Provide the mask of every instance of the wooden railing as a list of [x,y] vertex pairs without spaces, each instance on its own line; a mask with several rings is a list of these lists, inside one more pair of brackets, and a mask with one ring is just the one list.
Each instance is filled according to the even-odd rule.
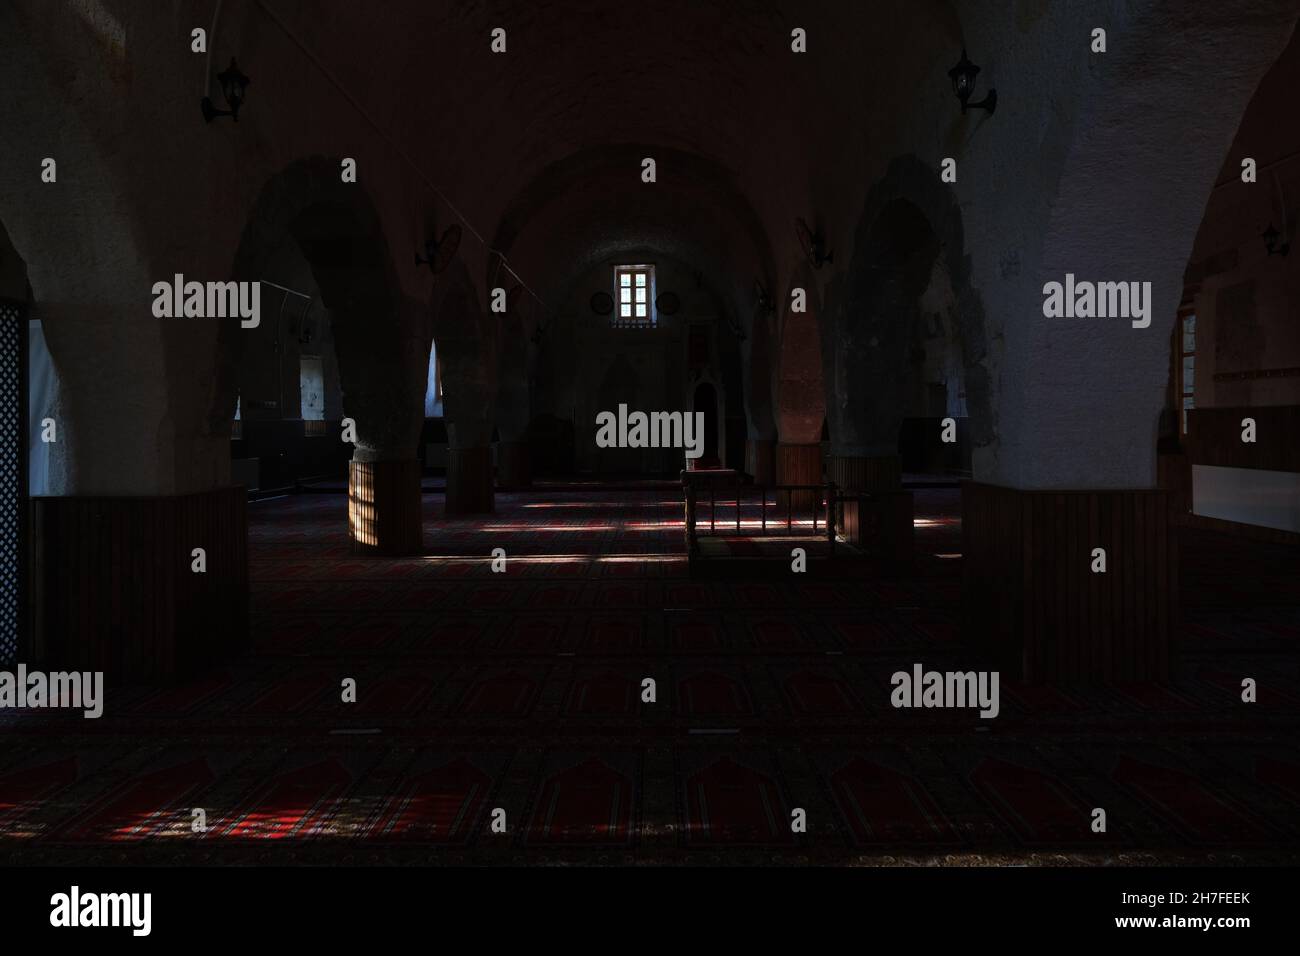
[[[693,557],[699,554],[698,537],[728,535],[742,537],[802,534],[813,537],[824,536],[833,554],[836,542],[836,512],[840,497],[833,481],[818,485],[804,484],[753,485],[743,483],[739,472],[719,471],[682,471],[685,512],[685,533],[688,554]],[[747,504],[751,517],[744,517]],[[757,504],[757,518],[752,516]],[[775,492],[775,500],[768,502]],[[707,508],[706,517],[700,515]]]

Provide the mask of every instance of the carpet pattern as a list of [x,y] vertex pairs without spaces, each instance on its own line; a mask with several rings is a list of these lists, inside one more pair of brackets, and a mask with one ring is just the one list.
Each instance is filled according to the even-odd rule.
[[[44,710],[0,715],[0,856],[16,862],[729,863],[1259,861],[1300,860],[1300,563],[1292,550],[1203,531],[1180,530],[1183,617],[1175,680],[1167,685],[1123,684],[1080,691],[1002,682],[1001,715],[988,722],[972,711],[893,709],[888,702],[894,670],[974,668],[960,641],[960,506],[955,488],[917,491],[917,562],[905,578],[864,560],[814,565],[807,574],[714,580],[688,576],[678,499],[667,489],[552,491],[499,496],[495,516],[445,519],[440,495],[425,496],[425,557],[362,560],[348,553],[344,498],[319,493],[250,504],[253,652],[182,686],[114,688],[99,721]],[[1258,681],[1258,704],[1240,702],[1241,677]],[[1093,808],[1106,809],[1107,832],[1090,831]],[[491,571],[492,548],[507,550],[506,572]],[[342,702],[344,680],[356,681],[356,703]]]

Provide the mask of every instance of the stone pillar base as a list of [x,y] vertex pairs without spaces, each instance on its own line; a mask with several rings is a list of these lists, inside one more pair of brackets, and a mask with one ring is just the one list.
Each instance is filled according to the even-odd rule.
[[419,462],[415,460],[368,462],[350,461],[349,466],[349,534],[353,552],[361,554],[403,555],[416,554],[422,552],[421,470]]
[[528,443],[521,441],[500,441],[497,447],[497,476],[496,485],[500,488],[529,488],[532,482],[531,463]]
[[494,513],[494,494],[492,452],[489,446],[449,449],[446,496],[446,515],[482,514]]
[[746,444],[745,471],[751,475],[755,484],[760,485],[769,485],[775,483],[775,452],[776,442],[772,439],[760,439],[748,438]]
[[[775,484],[823,485],[825,481],[822,472],[822,447],[820,443],[802,444],[778,443],[775,449]],[[792,508],[796,513],[795,518],[811,518],[811,510],[819,503],[821,495],[820,491],[802,491],[791,493],[777,493],[777,504],[780,509]]]
[[[1075,684],[1103,681],[1160,681],[1169,677],[1170,647],[1177,616],[1177,550],[1170,519],[1168,493],[1160,490],[1072,491],[1025,491],[970,482],[963,484],[963,603],[968,641],[986,656],[988,664],[1020,680]],[[1093,573],[1094,548],[1105,549],[1106,572]]]
[[[33,499],[32,646],[20,649],[19,661],[51,670],[103,671],[108,684],[163,682],[189,677],[248,648],[249,604],[246,490],[235,486],[190,495],[155,497],[39,497]],[[202,549],[203,571],[196,571],[194,549]]]

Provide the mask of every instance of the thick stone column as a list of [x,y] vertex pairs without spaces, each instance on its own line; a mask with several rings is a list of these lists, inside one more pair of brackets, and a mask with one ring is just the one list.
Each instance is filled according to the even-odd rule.
[[513,489],[530,487],[532,482],[531,465],[528,442],[520,440],[512,441],[501,440],[497,446],[497,487]]
[[445,509],[447,515],[489,514],[495,512],[492,446],[490,442],[492,428],[484,419],[448,423],[449,449]]
[[417,459],[395,461],[350,461],[349,466],[349,534],[354,554],[401,555],[418,554],[422,551],[421,466]]
[[466,448],[450,447],[446,491],[446,514],[451,515],[483,514],[494,512],[494,493],[492,451],[489,445]]
[[[422,463],[417,459],[427,377],[429,345],[421,327],[424,320],[422,306],[410,299],[392,299],[389,288],[374,277],[356,277],[359,286],[374,297],[348,296],[330,315],[340,358],[339,368],[345,414],[355,421],[356,444],[349,468],[348,524],[352,553],[362,555],[408,555],[422,552]],[[343,297],[344,289],[337,289],[332,294]],[[335,274],[329,282],[341,281]]]
[[[479,307],[475,286],[459,259],[449,270],[444,281],[445,291],[434,307],[435,333],[443,366],[444,403],[449,445],[445,510],[447,515],[485,514],[494,512],[494,482],[492,452],[494,411],[501,394],[499,379],[498,325],[500,317]],[[507,422],[507,439],[519,438]]]
[[500,367],[495,419],[499,437],[497,444],[496,485],[502,488],[528,488],[532,482],[530,451],[526,438],[530,419],[531,391],[529,387],[531,354],[527,327],[516,311],[503,316]]

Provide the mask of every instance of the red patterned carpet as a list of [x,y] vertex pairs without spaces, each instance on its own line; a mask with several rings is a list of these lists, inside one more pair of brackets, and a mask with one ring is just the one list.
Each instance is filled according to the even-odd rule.
[[[444,520],[440,494],[425,497],[425,558],[359,559],[348,554],[344,497],[318,493],[251,504],[253,653],[182,687],[114,689],[100,721],[33,711],[6,714],[0,746],[0,855],[19,862],[765,863],[866,863],[1288,861],[1300,860],[1300,561],[1294,549],[1183,529],[1181,555],[1184,616],[1176,680],[1071,691],[1002,682],[1001,715],[987,722],[971,711],[893,710],[889,675],[918,663],[940,671],[969,665],[960,642],[960,532],[956,489],[918,490],[917,565],[903,578],[863,560],[816,564],[806,573],[690,578],[683,552],[680,501],[670,489],[501,494],[495,517]],[[1241,677],[1258,680],[1259,703],[1240,703]],[[1108,833],[1090,833],[1091,808],[1107,809]],[[491,572],[492,548],[507,550],[507,572]],[[356,679],[357,703],[341,702],[343,679]],[[656,680],[657,702],[641,702],[642,679]],[[806,811],[807,833],[791,832],[793,810]],[[206,813],[207,832],[191,832],[195,807]],[[505,810],[505,833],[491,831],[494,808]]]

